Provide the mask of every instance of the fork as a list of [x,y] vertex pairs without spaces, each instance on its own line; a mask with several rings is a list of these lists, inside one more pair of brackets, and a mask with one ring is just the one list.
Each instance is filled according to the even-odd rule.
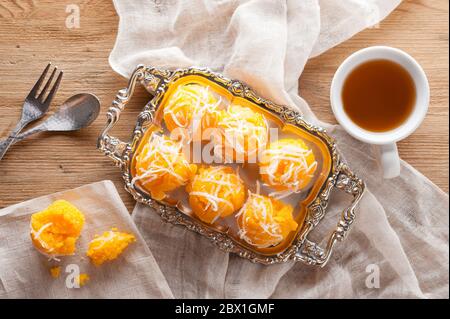
[[24,103],[20,120],[7,138],[5,142],[0,145],[0,160],[2,159],[8,149],[13,143],[16,135],[18,135],[26,125],[44,116],[47,111],[52,100],[58,88],[64,72],[59,72],[58,76],[47,96],[46,95],[47,92],[57,71],[57,67],[55,67],[51,75],[41,91],[39,92],[40,87],[46,76],[51,66],[51,63],[49,63],[32,89],[26,98]]

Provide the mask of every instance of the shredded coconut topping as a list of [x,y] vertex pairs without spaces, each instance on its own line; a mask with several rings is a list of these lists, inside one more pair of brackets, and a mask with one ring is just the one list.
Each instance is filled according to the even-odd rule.
[[189,167],[189,163],[183,154],[181,153],[182,149],[182,143],[174,141],[157,134],[152,134],[147,146],[149,147],[146,152],[138,155],[137,160],[139,162],[144,162],[149,161],[146,169],[142,168],[138,169],[137,174],[132,180],[132,186],[138,181],[141,180],[143,185],[150,183],[167,175],[174,177],[180,185],[186,184],[187,180],[175,172],[175,165],[181,165],[187,168]]
[[[234,108],[228,108],[226,115],[218,124],[223,130],[226,144],[231,145],[238,155],[249,156],[255,155],[259,149],[264,148],[267,144],[269,127],[267,121],[264,116],[262,116],[263,124],[259,126],[249,121],[248,117],[243,116],[242,112],[236,111],[240,108],[232,109]],[[260,116],[260,114],[255,114],[255,116]],[[244,109],[250,109],[241,107]]]
[[[273,218],[275,213],[272,201],[268,198],[258,194],[249,192],[247,201],[245,204],[236,215],[236,218],[241,218],[240,229],[238,233],[239,237],[248,243],[258,248],[265,248],[279,244],[283,238],[280,225]],[[250,231],[249,226],[249,220],[257,221],[261,231],[261,235],[254,238],[248,235]],[[261,242],[257,244],[256,239]]]
[[53,225],[54,224],[50,222],[48,223],[43,225],[37,232],[31,227],[31,234],[32,234],[34,239],[38,241],[41,245],[42,247],[50,251],[50,253],[53,249],[54,248],[49,248],[48,244],[40,238],[41,235],[45,230]]
[[229,199],[242,191],[242,182],[239,176],[223,171],[224,167],[219,167],[210,168],[195,176],[192,182],[193,187],[191,188],[194,190],[189,193],[190,196],[197,196],[205,198],[209,203],[204,207],[204,211],[208,211],[210,209],[216,213],[212,221],[215,222],[221,215],[224,209],[220,207],[220,203],[228,207],[233,211],[235,210],[234,203]]
[[270,185],[284,185],[290,190],[286,191],[279,191],[270,193],[269,195],[277,199],[282,199],[294,193],[299,193],[304,185],[312,178],[317,167],[317,161],[308,164],[308,157],[312,154],[312,150],[303,148],[295,144],[289,145],[281,145],[279,144],[274,147],[265,150],[263,158],[267,161],[261,165],[260,173],[267,175]]
[[192,85],[184,85],[186,86],[179,87],[173,94],[164,108],[164,116],[169,116],[178,127],[185,128],[190,128],[193,132],[197,132],[201,125],[208,127],[211,126],[210,120],[213,116],[218,117],[220,113],[218,108],[221,103],[221,96],[217,99],[213,96],[208,86]]

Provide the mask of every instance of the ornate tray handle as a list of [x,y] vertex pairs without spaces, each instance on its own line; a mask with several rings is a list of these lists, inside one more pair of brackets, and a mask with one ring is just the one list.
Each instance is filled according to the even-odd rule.
[[[340,163],[337,173],[338,175],[334,187],[344,191],[353,196],[350,206],[343,211],[335,229],[331,234],[328,240],[325,248],[320,247],[317,243],[311,241],[305,238],[303,242],[299,247],[296,254],[294,255],[294,259],[313,265],[317,265],[324,267],[330,258],[333,248],[336,243],[344,240],[348,233],[356,217],[355,209],[360,200],[363,195],[365,188],[363,181],[356,177],[354,173],[350,171],[349,167],[345,163]],[[311,223],[305,226],[312,228],[315,226]]]
[[121,141],[117,138],[110,136],[109,132],[115,125],[118,121],[122,112],[130,100],[134,92],[137,82],[143,79],[145,73],[145,69],[144,65],[138,65],[132,74],[130,79],[126,88],[119,90],[107,113],[107,122],[105,127],[98,139],[97,148],[113,159],[116,165],[120,166],[124,164],[124,152],[130,148],[130,144]]

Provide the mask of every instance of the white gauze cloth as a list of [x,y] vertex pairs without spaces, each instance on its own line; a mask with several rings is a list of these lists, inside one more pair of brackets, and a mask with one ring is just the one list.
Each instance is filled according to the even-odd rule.
[[[291,262],[282,265],[266,266],[251,263],[234,255],[221,252],[206,239],[181,227],[163,223],[151,209],[142,205],[137,205],[132,215],[157,261],[175,297],[188,298],[367,298],[379,297],[394,298],[448,297],[448,196],[408,164],[402,161],[401,176],[391,180],[382,180],[372,147],[353,139],[339,127],[319,122],[307,104],[298,94],[298,79],[309,58],[319,54],[350,37],[361,30],[379,22],[399,4],[398,0],[200,0],[186,1],[114,0],[120,19],[117,41],[109,58],[113,70],[128,77],[136,65],[143,64],[171,69],[193,66],[207,67],[244,82],[264,97],[299,110],[310,121],[323,126],[337,138],[339,149],[350,166],[368,184],[368,191],[361,202],[356,222],[346,241],[337,245],[329,264],[322,269]],[[324,242],[327,233],[336,226],[340,210],[350,199],[336,192],[329,210],[321,225],[317,240]]]
[[[77,188],[29,200],[0,210],[0,299],[29,298],[47,299],[62,298],[72,299],[111,298],[173,298],[170,288],[149,249],[133,222],[112,181],[102,181]],[[85,215],[85,224],[76,245],[75,255],[58,257],[59,261],[52,260],[40,253],[33,247],[30,236],[30,220],[32,214],[45,209],[53,202],[62,199],[67,200],[78,208]],[[117,259],[97,267],[92,264],[86,254],[90,242],[95,236],[113,228],[134,234],[137,239]],[[73,283],[76,272],[89,274],[90,279],[84,287],[74,287]],[[50,274],[51,267],[60,267],[61,272],[59,278],[53,278]]]

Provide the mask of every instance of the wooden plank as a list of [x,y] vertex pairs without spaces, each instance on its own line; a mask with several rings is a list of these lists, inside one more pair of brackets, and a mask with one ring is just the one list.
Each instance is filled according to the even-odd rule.
[[[114,44],[118,20],[111,1],[95,0],[73,1],[81,8],[81,28],[68,30],[65,25],[67,3],[48,0],[0,0],[0,136],[6,135],[18,119],[24,98],[48,61],[52,61],[66,71],[63,82],[54,103],[53,109],[72,94],[86,91],[95,93],[102,100],[102,113],[95,123],[89,128],[74,134],[44,134],[16,145],[7,154],[0,164],[0,208],[25,200],[104,179],[113,180],[129,210],[133,209],[134,201],[124,190],[119,170],[95,148],[97,137],[105,122],[105,113],[117,90],[126,85],[126,81],[111,70],[108,63],[108,55]],[[401,156],[417,168],[444,190],[448,190],[448,0],[424,0],[420,1],[406,1],[377,29],[366,30],[348,41],[309,62],[301,78],[300,92],[323,121],[335,122],[329,106],[328,90],[334,72],[342,60],[354,51],[369,45],[384,44],[399,47],[411,53],[424,67],[430,79],[432,94],[430,110],[425,122],[417,132],[399,145]],[[137,115],[149,96],[140,89],[115,129],[115,135],[123,139],[129,136]]]

